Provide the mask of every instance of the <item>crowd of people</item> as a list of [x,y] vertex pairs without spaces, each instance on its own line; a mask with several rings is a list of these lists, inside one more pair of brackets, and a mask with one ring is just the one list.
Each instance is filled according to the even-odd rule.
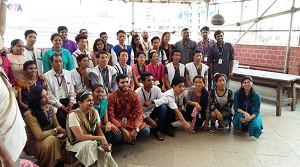
[[[85,28],[80,30],[74,41],[68,39],[68,30],[66,26],[59,26],[56,33],[52,34],[50,38],[53,46],[43,52],[35,47],[37,33],[33,30],[26,30],[24,34],[26,44],[20,39],[12,40],[9,52],[1,45],[0,73],[1,71],[0,88],[0,124],[1,128],[0,141],[0,151],[4,150],[11,154],[10,158],[14,161],[21,155],[34,156],[40,166],[59,166],[65,163],[70,163],[70,157],[76,158],[85,166],[89,166],[95,163],[99,166],[118,166],[111,155],[112,144],[122,142],[135,145],[138,137],[152,134],[160,141],[165,140],[164,134],[173,137],[180,121],[187,132],[194,133],[200,130],[215,132],[224,128],[234,126],[239,133],[249,132],[249,136],[259,137],[262,132],[262,118],[260,114],[260,95],[254,91],[252,78],[248,76],[241,78],[241,87],[235,93],[230,88],[230,79],[233,74],[233,68],[234,52],[231,44],[223,41],[224,33],[219,30],[214,33],[215,40],[209,38],[209,28],[205,26],[200,31],[203,39],[197,43],[189,38],[189,28],[182,29],[182,39],[173,45],[169,43],[171,36],[169,32],[163,33],[162,37],[154,36],[150,41],[148,31],[143,31],[141,35],[137,34],[132,35],[131,45],[125,45],[126,33],[122,29],[117,32],[118,44],[114,45],[108,43],[107,33],[101,32],[99,38],[94,41],[92,53],[88,51],[88,32]],[[10,161],[0,156],[2,163],[8,166]],[[13,141],[8,139],[17,132],[19,137]],[[12,143],[15,147],[6,147]],[[17,124],[23,128],[16,128]]]

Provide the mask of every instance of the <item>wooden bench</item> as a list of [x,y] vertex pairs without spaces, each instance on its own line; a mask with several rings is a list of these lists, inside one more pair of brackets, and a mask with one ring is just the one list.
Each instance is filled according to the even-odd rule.
[[[276,88],[277,96],[276,110],[276,114],[277,116],[281,116],[282,106],[287,104],[291,104],[291,110],[295,112],[296,106],[296,102],[297,98],[296,93],[296,88],[295,86],[296,82],[300,82],[300,76],[287,74],[278,73],[266,71],[248,69],[238,68],[238,70],[233,72],[234,73],[232,77],[233,80],[240,80],[240,78],[247,75],[252,77],[254,81],[255,84],[263,86],[268,87]],[[289,88],[290,93],[290,97],[283,99],[282,93],[283,89],[284,88]]]

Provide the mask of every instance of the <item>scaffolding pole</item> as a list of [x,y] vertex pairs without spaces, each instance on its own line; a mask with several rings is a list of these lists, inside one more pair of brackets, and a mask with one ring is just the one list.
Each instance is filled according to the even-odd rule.
[[261,16],[254,21],[254,22],[243,34],[237,41],[234,45],[236,45],[244,36],[257,22],[261,20],[261,19],[268,10],[275,4],[277,0],[275,0],[261,15]]
[[290,49],[291,37],[292,29],[293,21],[293,17],[295,10],[295,0],[293,0],[291,10],[290,26],[288,38],[288,42],[286,50],[286,55],[284,61],[284,73],[288,73],[288,62],[290,54]]

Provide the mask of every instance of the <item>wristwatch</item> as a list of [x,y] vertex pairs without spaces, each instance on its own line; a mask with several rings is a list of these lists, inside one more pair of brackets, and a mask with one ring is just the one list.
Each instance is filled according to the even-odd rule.
[[135,130],[138,134],[140,130],[138,126],[136,129],[135,127]]
[[121,126],[117,128],[119,129],[122,134],[123,130],[123,127]]

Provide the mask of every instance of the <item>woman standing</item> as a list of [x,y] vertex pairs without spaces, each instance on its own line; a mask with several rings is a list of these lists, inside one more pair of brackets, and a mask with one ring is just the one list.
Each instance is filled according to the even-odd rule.
[[109,166],[111,167],[118,166],[112,157],[110,152],[111,150],[105,137],[101,130],[100,119],[98,112],[94,108],[93,97],[91,92],[83,92],[77,95],[77,104],[80,106],[76,109],[69,112],[67,119],[67,131],[68,137],[66,149],[71,153],[69,154],[75,154],[75,157],[85,166],[89,166],[93,164],[97,161],[97,166]]
[[7,54],[6,48],[4,48],[0,50],[1,57],[0,58],[0,71],[3,70],[5,74],[6,75],[7,75],[9,81],[13,88],[15,86],[15,82],[13,74],[11,68],[11,64],[9,60],[8,61],[7,56],[6,52]]
[[18,92],[18,98],[17,96],[19,106],[21,111],[22,116],[24,116],[24,114],[28,109],[28,95],[30,91],[33,87],[38,86],[46,87],[46,81],[45,81],[38,76],[37,71],[38,73],[37,67],[34,61],[30,60],[28,61],[26,61],[23,66],[23,69],[25,76],[20,79],[19,78],[16,82],[16,89]]
[[147,70],[153,74],[154,84],[162,89],[163,92],[167,91],[166,90],[164,83],[164,68],[165,68],[163,64],[159,63],[159,59],[157,51],[153,50],[149,51],[149,58],[150,64],[147,65]]
[[210,131],[215,133],[216,129],[215,122],[218,119],[219,123],[218,129],[220,130],[229,125],[230,127],[232,117],[233,115],[231,111],[232,106],[233,102],[233,94],[231,90],[226,88],[226,84],[227,78],[225,74],[220,74],[216,73],[214,77],[214,81],[217,88],[211,89],[210,96],[210,109],[211,107],[210,116],[211,126]]
[[[187,121],[191,122],[198,127],[201,127],[205,120],[204,130],[208,130],[209,120],[209,113],[210,107],[209,102],[209,94],[207,90],[205,89],[204,84],[205,84],[204,79],[201,75],[196,75],[193,80],[193,83],[194,87],[190,87],[187,94],[187,103],[186,112],[188,120]],[[192,129],[192,132],[195,132],[194,128],[195,127],[191,125]]]
[[140,88],[140,83],[142,82],[140,78],[141,74],[144,72],[148,71],[146,64],[145,66],[145,62],[146,54],[144,52],[140,51],[135,54],[137,59],[136,58],[137,62],[137,63],[133,65],[132,64],[132,69],[134,73],[135,88],[136,90],[139,86]]
[[169,45],[170,37],[170,33],[168,32],[164,32],[162,36],[160,45],[160,49],[163,49],[165,51],[167,58],[170,61],[168,62],[172,62],[172,57],[170,56],[172,52],[175,48],[175,46],[170,44]]
[[62,38],[60,34],[56,33],[55,33],[53,34],[52,34],[50,39],[53,45],[53,47],[52,48],[45,51],[42,57],[43,65],[43,72],[45,73],[51,70],[52,68],[52,66],[50,64],[50,57],[54,55],[55,53],[61,55],[63,62],[63,69],[71,71],[73,68],[74,70],[74,64],[72,56],[69,51],[70,50],[64,49],[62,47]]
[[33,135],[33,139],[28,138],[28,141],[32,140],[36,140],[36,144],[37,152],[39,156],[39,166],[47,166],[52,167],[56,165],[63,165],[62,162],[66,162],[68,157],[67,151],[65,149],[62,145],[63,141],[62,141],[66,136],[66,131],[58,123],[54,109],[52,106],[48,105],[49,101],[48,96],[46,89],[40,86],[35,86],[30,90],[28,98],[28,106],[29,110],[25,114],[25,121],[27,126]]
[[250,76],[246,76],[241,78],[241,88],[234,93],[234,106],[235,114],[233,120],[233,124],[237,131],[241,133],[247,131],[249,132],[249,136],[253,136],[257,138],[261,135],[263,127],[262,122],[262,117],[260,113],[260,108],[261,100],[260,95],[256,92],[254,91],[253,86],[253,80]]
[[137,53],[139,52],[143,52],[143,48],[141,43],[140,38],[138,34],[135,34],[132,36],[131,45],[132,46],[135,57],[134,63],[137,63],[137,59],[138,57]]
[[23,56],[24,46],[24,45],[23,41],[19,39],[16,39],[11,42],[11,54],[8,54],[7,57],[10,62],[12,72],[15,81],[23,77],[23,65],[27,60],[25,56]]
[[[97,61],[99,57],[99,54],[98,56],[97,52],[102,51],[108,52],[107,48],[106,47],[105,41],[103,39],[99,38],[95,40],[93,47],[93,52],[91,54],[92,61],[95,68],[98,64],[98,61]],[[111,56],[109,52],[108,54],[108,60],[109,58],[109,61]]]

